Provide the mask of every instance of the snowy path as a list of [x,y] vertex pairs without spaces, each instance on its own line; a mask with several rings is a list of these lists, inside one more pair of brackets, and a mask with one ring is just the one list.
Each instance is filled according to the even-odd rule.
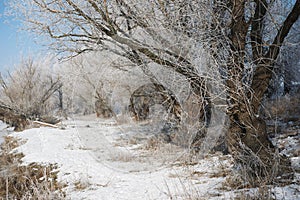
[[[150,160],[144,159],[142,163],[137,155],[132,155],[130,148],[119,147],[114,144],[114,138],[120,134],[120,127],[116,126],[111,121],[82,120],[66,121],[67,126],[65,130],[46,128],[36,128],[13,134],[13,135],[27,140],[28,141],[18,149],[25,154],[24,162],[58,163],[60,170],[59,178],[68,184],[67,192],[69,199],[125,199],[169,199],[167,195],[168,191],[167,183],[179,185],[179,181],[169,176],[174,170],[170,168],[158,167]],[[78,182],[87,187],[82,190],[76,190],[74,183]]]
[[[232,199],[235,192],[219,190],[225,178],[222,174],[226,174],[231,167],[230,157],[218,155],[212,155],[205,158],[197,160],[197,163],[192,165],[186,165],[183,160],[177,162],[177,158],[182,158],[184,154],[181,148],[178,152],[178,148],[168,144],[156,151],[152,149],[148,150],[141,148],[141,142],[129,142],[125,139],[135,134],[141,139],[149,137],[147,136],[147,126],[137,127],[133,124],[128,124],[118,125],[112,120],[101,120],[97,119],[93,116],[87,116],[64,122],[65,130],[46,127],[31,129],[16,133],[12,133],[12,135],[27,141],[17,149],[26,155],[23,160],[26,163],[36,162],[41,163],[57,163],[59,170],[58,179],[68,185],[65,189],[68,199],[75,200],[87,199],[88,200],[133,200],[180,199]],[[294,192],[296,186],[292,186],[293,189],[278,188],[277,191],[279,199],[296,199],[300,196]]]
[[[152,134],[147,134],[148,126],[142,126],[136,127],[136,124],[128,124],[118,125],[112,120],[98,120],[91,116],[87,116],[64,122],[65,130],[46,127],[29,129],[22,132],[12,133],[13,136],[26,140],[27,142],[18,147],[18,151],[22,152],[26,156],[22,159],[26,163],[36,162],[41,163],[56,163],[59,168],[59,172],[58,176],[59,180],[68,185],[65,189],[67,195],[67,199],[78,200],[84,199],[91,200],[136,200],[141,199],[145,200],[186,199],[233,199],[234,192],[221,190],[222,184],[228,171],[231,167],[231,160],[229,156],[213,155],[203,158],[194,164],[186,164],[184,160],[186,155],[183,150],[176,146],[168,144],[163,145],[159,150],[142,148],[141,138],[146,138]],[[279,197],[287,197],[286,189],[279,188]],[[138,136],[138,141],[128,143],[128,136]],[[285,199],[295,199],[295,188],[288,193],[293,196]]]

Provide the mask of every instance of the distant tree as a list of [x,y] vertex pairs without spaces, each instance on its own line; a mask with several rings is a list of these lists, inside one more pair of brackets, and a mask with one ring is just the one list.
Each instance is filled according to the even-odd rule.
[[53,114],[52,111],[56,109],[55,106],[56,99],[54,99],[54,94],[58,92],[61,87],[60,79],[51,72],[51,57],[50,57],[39,60],[34,60],[30,58],[22,60],[20,64],[16,66],[15,71],[9,72],[7,77],[1,77],[1,103],[17,110],[28,118],[34,119],[39,118],[44,115]]
[[[64,94],[66,109],[71,113],[82,113],[89,114],[97,111],[97,106],[99,109],[100,104],[106,108],[105,110],[111,110],[111,114],[121,114],[118,106],[122,106],[122,109],[129,105],[130,92],[146,81],[142,73],[135,70],[131,70],[130,67],[126,67],[125,61],[121,63],[124,65],[119,65],[120,59],[118,56],[112,56],[106,53],[99,53],[95,52],[91,53],[83,54],[72,59],[61,63],[55,71],[61,75],[61,80],[63,83]],[[127,95],[127,102],[123,101],[124,96],[126,99],[126,94],[116,94],[122,88],[126,91]],[[109,117],[113,115],[105,115]]]

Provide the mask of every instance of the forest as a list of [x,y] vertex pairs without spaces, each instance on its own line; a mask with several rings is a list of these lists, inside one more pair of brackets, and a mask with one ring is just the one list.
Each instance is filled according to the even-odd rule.
[[[129,126],[133,132],[144,126],[148,135],[157,142],[175,146],[187,152],[196,163],[207,156],[218,153],[231,157],[233,161],[232,170],[239,174],[245,187],[249,187],[299,185],[299,167],[296,163],[300,161],[299,147],[300,117],[300,0],[138,0],[25,0],[21,3],[17,0],[8,0],[7,14],[22,22],[22,28],[37,38],[37,42],[44,45],[47,53],[42,56],[25,58],[12,70],[0,76],[0,119],[11,126],[18,132],[33,128],[33,124],[45,124],[52,127],[78,116],[90,116],[94,119],[113,120],[121,126]],[[277,142],[283,138],[292,138],[295,143],[292,149]],[[263,196],[247,196],[240,199],[273,199],[264,193]],[[200,197],[188,199],[204,199]]]

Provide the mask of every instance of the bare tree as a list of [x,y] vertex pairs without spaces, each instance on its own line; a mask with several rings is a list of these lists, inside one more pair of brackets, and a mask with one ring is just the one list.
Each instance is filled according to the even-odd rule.
[[[125,113],[119,113],[124,111],[125,107],[129,105],[130,94],[133,90],[146,81],[142,73],[132,69],[124,64],[118,56],[113,56],[102,52],[93,52],[84,54],[60,64],[56,70],[56,72],[62,76],[63,88],[65,92],[65,101],[69,101],[69,103],[65,102],[67,106],[68,112],[75,113],[83,113],[88,114],[99,111],[97,115],[101,116],[101,107],[108,112],[105,116],[109,117]],[[122,97],[126,98],[126,94],[117,94],[122,87],[127,93],[127,100],[123,102]],[[122,62],[123,66],[118,63]]]
[[285,39],[288,35],[293,25],[297,22],[300,12],[300,1],[295,1],[286,15],[278,20],[274,20],[274,1],[266,1],[262,0],[252,1],[219,1],[219,3],[212,3],[209,10],[219,14],[210,16],[207,21],[207,41],[205,45],[221,68],[227,89],[228,95],[228,114],[230,123],[226,138],[230,153],[246,168],[249,174],[260,176],[271,177],[270,181],[280,173],[291,172],[290,163],[285,157],[277,154],[276,150],[268,138],[265,121],[260,117],[261,105],[267,91],[275,69],[275,64]]
[[51,57],[47,58],[43,58],[43,62],[41,61],[35,61],[31,58],[23,60],[17,67],[14,71],[9,73],[7,78],[1,77],[1,101],[4,105],[8,105],[23,114],[28,118],[32,119],[39,118],[44,115],[48,115],[54,109],[54,101],[56,100],[51,99],[54,95],[61,87],[61,83],[59,78],[55,76],[49,71],[51,67],[50,64]]
[[[228,100],[227,112],[230,120],[230,125],[226,136],[229,149],[235,159],[243,165],[249,165],[250,173],[262,176],[273,176],[289,171],[289,162],[281,156],[277,170],[271,169],[278,163],[276,157],[276,150],[268,138],[265,123],[259,116],[262,101],[267,90],[274,71],[274,65],[284,41],[300,14],[300,0],[295,0],[289,12],[282,21],[276,21],[276,26],[272,26],[272,7],[275,1],[259,0],[223,0],[219,1],[173,0],[136,1],[132,0],[121,1],[117,0],[106,1],[92,0],[83,1],[73,0],[59,1],[35,0],[31,1],[27,0],[21,4],[17,1],[11,1],[11,7],[18,11],[15,15],[20,15],[26,22],[26,27],[49,39],[50,47],[59,52],[70,52],[69,57],[88,51],[108,51],[124,58],[138,66],[150,69],[152,64],[173,70],[188,80],[193,91],[199,97],[201,118],[206,124],[210,124],[211,109],[214,105],[209,83],[213,81],[212,74],[207,74],[208,70],[203,71],[199,58],[203,48],[207,48],[209,59],[206,68],[217,71],[223,79],[219,85],[225,84]],[[275,27],[270,32],[269,27]]]

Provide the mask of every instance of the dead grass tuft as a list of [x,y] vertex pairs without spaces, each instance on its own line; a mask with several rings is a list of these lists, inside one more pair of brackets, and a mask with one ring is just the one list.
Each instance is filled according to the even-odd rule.
[[20,141],[12,137],[5,137],[5,140],[1,146],[0,159],[0,199],[64,199],[65,194],[62,190],[65,186],[57,181],[57,177],[58,169],[56,165],[52,164],[45,166],[35,163],[31,163],[28,165],[22,165],[21,159],[25,156],[21,153],[17,153],[13,152],[13,149],[19,146],[22,143]]
[[147,150],[157,150],[162,146],[163,142],[162,140],[154,136],[153,136],[149,138],[148,138],[144,147]]
[[135,158],[135,157],[131,152],[127,151],[123,150],[125,151],[119,150],[121,151],[118,151],[110,153],[110,160],[113,161],[126,162],[130,162],[134,160]]
[[232,189],[236,190],[249,187],[249,184],[245,183],[245,182],[239,173],[233,174],[235,173],[231,173],[231,174],[227,176],[225,180],[222,184],[222,188],[219,189],[221,189],[231,191]]
[[90,186],[90,183],[81,181],[78,181],[74,183],[75,189],[79,191],[84,190]]

